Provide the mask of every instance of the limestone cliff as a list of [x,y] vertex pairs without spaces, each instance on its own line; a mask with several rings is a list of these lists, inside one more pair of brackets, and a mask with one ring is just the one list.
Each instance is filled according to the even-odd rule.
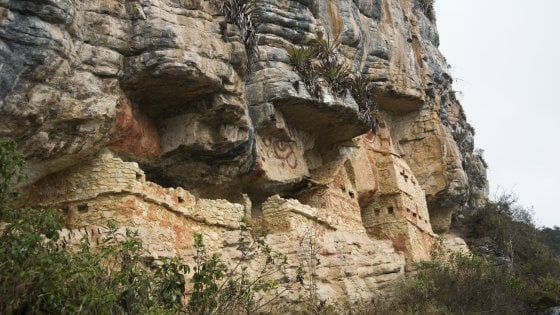
[[[437,234],[447,232],[453,214],[473,196],[488,193],[484,160],[474,152],[473,132],[454,93],[447,63],[438,49],[439,41],[433,13],[419,0],[256,0],[254,51],[247,48],[247,30],[228,19],[211,1],[193,0],[0,0],[0,136],[16,139],[27,160],[29,177],[22,203],[35,206],[55,206],[65,211],[69,229],[94,229],[110,220],[139,229],[154,257],[178,254],[188,258],[192,252],[192,232],[205,233],[211,247],[227,256],[241,221],[264,222],[270,229],[269,244],[290,256],[295,269],[301,249],[297,241],[312,234],[319,247],[319,294],[324,298],[367,299],[403,276],[405,265],[427,259]],[[337,56],[354,73],[362,74],[374,88],[379,128],[374,134],[364,122],[358,102],[348,93],[336,94],[323,86],[319,96],[310,91],[290,62],[288,48],[307,45],[319,37],[338,41]]]

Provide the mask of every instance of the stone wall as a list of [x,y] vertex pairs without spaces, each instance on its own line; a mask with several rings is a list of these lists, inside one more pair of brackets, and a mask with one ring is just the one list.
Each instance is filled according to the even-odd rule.
[[[66,213],[67,229],[62,234],[63,238],[77,242],[85,232],[95,240],[105,233],[107,222],[115,222],[120,229],[129,228],[138,231],[151,257],[155,259],[178,255],[191,264],[193,257],[193,233],[201,233],[209,250],[219,252],[226,262],[235,257],[235,243],[239,236],[240,224],[251,220],[245,216],[250,212],[250,203],[240,204],[223,200],[201,199],[182,189],[164,188],[156,184],[146,181],[143,173],[136,163],[124,162],[106,150],[88,163],[51,176],[28,188],[23,199],[36,206],[46,206],[59,208]],[[386,288],[388,292],[404,276],[405,262],[403,254],[395,251],[390,241],[377,240],[368,237],[364,228],[358,225],[352,230],[345,228],[344,220],[336,214],[305,205],[294,199],[285,199],[275,194],[262,204],[263,222],[253,228],[266,228],[269,232],[265,240],[273,249],[286,254],[289,260],[287,275],[293,278],[297,268],[305,264],[303,260],[309,249],[301,243],[312,241],[317,249],[316,256],[320,263],[317,267],[317,280],[320,297],[324,299],[336,300],[342,297],[352,300],[370,299]],[[303,286],[287,292],[283,300],[295,302],[307,293]]]

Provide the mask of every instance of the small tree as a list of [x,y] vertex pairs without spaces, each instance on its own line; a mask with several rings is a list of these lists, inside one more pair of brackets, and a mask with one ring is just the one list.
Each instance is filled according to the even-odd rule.
[[[286,279],[281,279],[287,265],[287,256],[271,250],[264,240],[264,235],[257,235],[242,224],[241,234],[236,246],[239,256],[236,263],[229,264],[221,259],[218,253],[208,254],[201,234],[194,234],[196,252],[192,278],[193,290],[188,305],[188,311],[193,314],[255,314],[276,301],[290,288],[290,281]],[[255,263],[259,266],[257,269],[249,270],[249,263]]]

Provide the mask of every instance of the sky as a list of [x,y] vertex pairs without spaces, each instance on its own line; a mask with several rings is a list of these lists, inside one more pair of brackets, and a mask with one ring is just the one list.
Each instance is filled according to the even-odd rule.
[[469,120],[476,130],[475,145],[485,151],[484,157],[489,165],[490,194],[495,197],[501,193],[514,193],[522,206],[533,207],[536,225],[560,226],[560,164],[560,113],[560,0],[436,0],[437,23],[440,36],[440,48],[451,67],[451,73],[455,80],[455,89],[461,92],[459,97]]

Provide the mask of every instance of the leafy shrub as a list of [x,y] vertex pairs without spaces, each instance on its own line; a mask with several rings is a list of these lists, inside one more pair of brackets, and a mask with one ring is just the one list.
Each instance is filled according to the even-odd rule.
[[57,210],[47,209],[40,210],[27,208],[14,211],[13,220],[5,226],[0,236],[0,312],[9,314],[28,313],[51,313],[70,314],[82,312],[103,314],[144,313],[173,314],[180,309],[185,286],[184,274],[189,268],[178,259],[167,258],[150,270],[144,262],[144,249],[137,233],[127,229],[125,233],[119,232],[114,225],[109,226],[107,236],[103,237],[98,246],[92,247],[86,233],[82,239],[78,249],[71,249],[59,239],[62,222],[60,214]]
[[503,314],[526,313],[527,309],[524,296],[524,283],[512,275],[506,267],[470,254],[454,253],[447,259],[441,259],[428,263],[422,264],[415,278],[405,281],[400,288],[398,303],[398,308],[406,313],[417,314],[479,314],[484,313]]
[[2,217],[3,209],[9,206],[9,203],[15,198],[16,194],[14,187],[24,179],[23,172],[24,161],[20,154],[19,155],[16,149],[16,144],[14,141],[6,139],[0,139],[0,220]]
[[[282,283],[275,279],[282,273],[287,264],[286,256],[272,251],[269,246],[265,243],[263,235],[259,236],[253,234],[243,225],[241,235],[237,243],[237,249],[241,255],[233,267],[221,260],[220,255],[216,253],[209,255],[204,244],[202,235],[194,234],[196,252],[192,278],[193,290],[187,307],[190,314],[254,314],[268,306],[275,301],[285,292],[289,289],[289,280]],[[260,269],[250,272],[246,263],[259,261]]]
[[0,234],[0,313],[7,314],[50,313],[57,314],[86,313],[106,314],[137,313],[174,313],[181,307],[181,300],[184,290],[184,273],[188,268],[176,259],[165,259],[152,271],[148,270],[143,262],[144,251],[137,234],[129,230],[123,235],[113,226],[109,227],[107,236],[101,240],[99,245],[92,248],[87,234],[82,238],[79,248],[72,251],[60,237],[60,232],[63,224],[62,215],[55,209],[15,209],[12,205],[13,191],[11,184],[22,180],[23,160],[16,150],[15,142],[5,140],[0,142],[0,178],[2,199],[0,205],[2,210]]
[[529,298],[527,302],[530,307],[535,310],[542,310],[559,304],[557,299],[552,299],[551,294],[560,297],[558,283],[560,283],[560,261],[546,245],[540,239],[540,232],[533,223],[532,212],[516,204],[515,198],[510,195],[505,195],[494,201],[488,200],[483,206],[464,213],[465,217],[464,223],[467,227],[467,240],[472,246],[474,252],[485,257],[497,257],[506,263],[514,276],[525,284],[526,294]]
[[560,227],[555,226],[552,228],[546,228],[548,227],[543,228],[538,231],[538,237],[541,242],[547,246],[556,257],[560,259]]

